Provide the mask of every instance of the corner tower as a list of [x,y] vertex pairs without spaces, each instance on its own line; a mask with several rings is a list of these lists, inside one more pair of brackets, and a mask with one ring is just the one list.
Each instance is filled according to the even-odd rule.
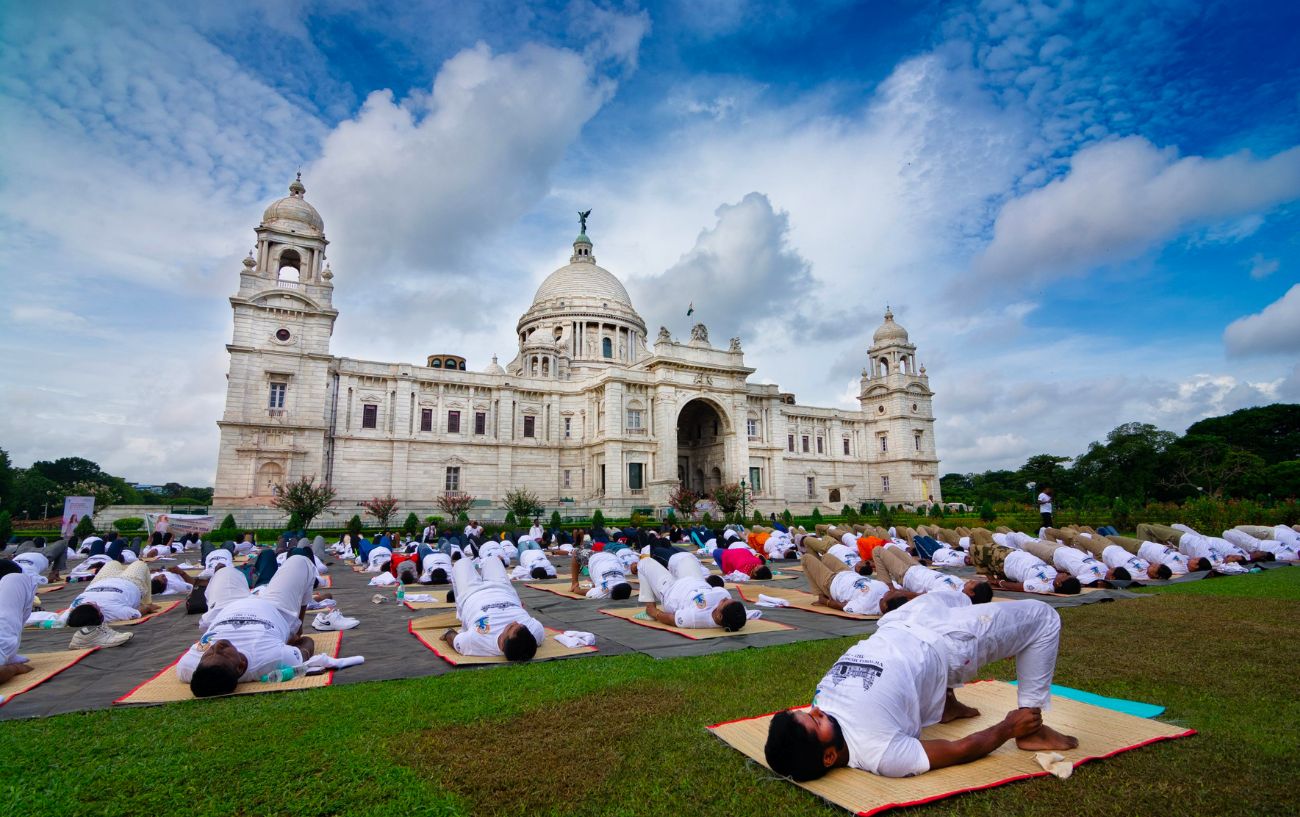
[[243,262],[238,292],[230,300],[234,316],[225,410],[220,421],[221,441],[213,504],[224,505],[266,505],[283,483],[306,476],[326,479],[325,462],[331,390],[329,343],[337,313],[332,307],[333,273],[325,258],[326,240],[320,214],[306,200],[301,174],[289,186],[289,195],[268,205],[256,230],[256,247]]
[[890,503],[926,503],[931,498],[941,501],[934,433],[933,398],[924,366],[917,367],[915,346],[911,344],[906,330],[894,320],[894,315],[887,307],[882,325],[875,331],[868,353],[868,365],[862,372],[859,401],[868,427],[869,463],[869,483],[864,495]]

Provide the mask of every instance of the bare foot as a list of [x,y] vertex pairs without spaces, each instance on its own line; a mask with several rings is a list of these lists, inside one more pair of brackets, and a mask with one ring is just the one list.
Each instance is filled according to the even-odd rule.
[[945,702],[944,710],[940,722],[947,723],[955,720],[976,717],[980,715],[979,709],[963,704],[950,693]]
[[1045,724],[1032,734],[1015,739],[1018,748],[1028,751],[1065,750],[1077,748],[1079,739],[1071,736],[1063,735]]
[[29,663],[20,663],[11,665],[13,668],[13,675],[19,675],[34,671]]

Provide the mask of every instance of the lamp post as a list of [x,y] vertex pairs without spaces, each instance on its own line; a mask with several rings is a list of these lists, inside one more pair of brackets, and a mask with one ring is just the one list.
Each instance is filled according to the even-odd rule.
[[746,481],[743,477],[739,483],[741,490],[741,515],[742,523],[747,517],[747,486]]

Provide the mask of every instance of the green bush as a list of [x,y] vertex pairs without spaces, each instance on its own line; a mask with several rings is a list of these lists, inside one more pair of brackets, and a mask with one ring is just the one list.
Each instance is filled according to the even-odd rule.
[[629,522],[632,527],[643,527],[646,523],[645,519],[638,511],[633,511],[630,517]]
[[605,518],[601,510],[597,509],[594,513],[591,520],[591,527],[603,527],[605,524]]
[[980,504],[979,515],[980,519],[985,522],[994,522],[997,518],[997,514],[994,509],[993,503],[986,499]]
[[895,516],[893,511],[891,511],[887,505],[882,504],[880,512],[877,516],[879,526],[886,528],[894,526],[895,522]]
[[236,530],[238,526],[234,517],[233,514],[227,514],[223,519],[218,527],[221,530]]
[[12,535],[13,531],[11,516],[8,511],[0,511],[0,547],[4,546]]
[[812,512],[810,519],[815,523],[813,524],[818,524],[822,523],[823,519],[822,515],[819,509],[815,507]]
[[752,518],[752,522],[755,524],[761,525],[765,523],[765,519],[759,510],[756,509],[753,514]]
[[353,543],[357,540],[361,533],[363,527],[361,518],[358,514],[354,514],[348,522],[346,527],[347,531],[351,536]]
[[928,514],[930,518],[943,518],[944,514],[943,507],[940,503],[935,503],[930,506]]
[[293,530],[295,531],[303,528],[302,518],[296,511],[291,513],[286,524],[286,530]]
[[675,525],[677,522],[675,510],[670,508],[667,512],[665,516],[665,522],[671,525]]
[[142,530],[144,526],[144,519],[140,517],[125,517],[112,522],[113,527],[120,532],[130,532]]
[[552,529],[556,529],[560,528],[562,524],[562,520],[559,512],[557,510],[552,512],[550,519],[550,526]]
[[790,510],[787,508],[782,512],[781,516],[782,522],[788,526],[793,523],[793,516]]
[[79,539],[89,536],[95,533],[95,528],[91,516],[83,516],[74,530],[74,536]]
[[469,517],[466,511],[461,511],[458,516],[458,522],[465,523],[469,522]]
[[713,521],[711,515],[706,511],[701,518],[701,525],[705,527],[712,527]]
[[504,524],[508,527],[515,527],[517,524],[517,520],[513,511],[508,511],[505,517]]
[[419,519],[414,512],[410,512],[404,521],[402,529],[404,533],[415,534],[421,529],[421,524]]

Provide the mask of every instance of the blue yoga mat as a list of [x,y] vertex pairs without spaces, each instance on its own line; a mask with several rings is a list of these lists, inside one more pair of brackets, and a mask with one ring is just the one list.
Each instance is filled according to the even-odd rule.
[[[1157,716],[1165,711],[1165,707],[1159,705],[1103,696],[1089,692],[1058,685],[1051,685],[1051,691],[1053,695],[1084,703],[1101,707],[1142,718],[1149,718]],[[1012,685],[1016,685],[1017,681],[1011,681]]]

